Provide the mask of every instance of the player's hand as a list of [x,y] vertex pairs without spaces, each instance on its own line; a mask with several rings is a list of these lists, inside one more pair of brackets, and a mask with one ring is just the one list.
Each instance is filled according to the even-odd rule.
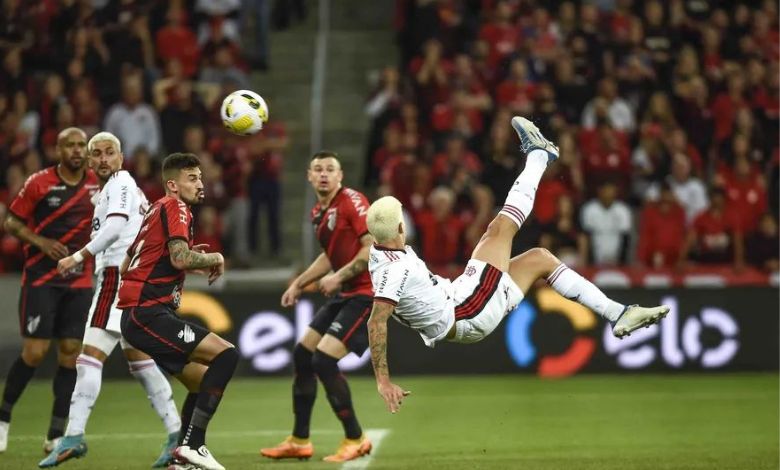
[[68,256],[69,252],[67,247],[56,240],[47,238],[42,238],[38,245],[41,251],[47,256],[56,261]]
[[290,307],[296,304],[302,292],[302,288],[298,287],[296,282],[293,282],[282,295],[281,302],[281,307]]
[[329,296],[335,295],[339,291],[341,287],[341,281],[336,273],[332,273],[327,275],[321,279],[319,284],[320,290],[324,295]]
[[64,275],[80,264],[71,256],[67,256],[64,258],[60,259],[57,266],[57,270],[60,275]]
[[390,382],[386,382],[378,384],[378,390],[385,402],[390,412],[395,413],[400,410],[400,407],[404,398],[412,393],[410,391],[404,390],[400,387]]
[[215,253],[218,257],[219,261],[216,265],[212,267],[209,273],[208,280],[209,285],[213,284],[219,277],[221,277],[224,272],[224,260],[223,256],[219,253]]

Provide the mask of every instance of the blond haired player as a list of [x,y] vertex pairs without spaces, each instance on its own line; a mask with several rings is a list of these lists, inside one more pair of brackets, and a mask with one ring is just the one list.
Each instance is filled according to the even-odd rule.
[[387,321],[392,315],[401,323],[418,331],[427,346],[433,347],[439,342],[473,343],[481,340],[496,328],[504,316],[514,308],[537,279],[545,278],[552,288],[565,297],[585,305],[611,322],[615,336],[622,338],[638,328],[658,322],[670,309],[665,306],[650,308],[623,305],[608,298],[593,284],[569,268],[545,249],[535,248],[510,259],[512,240],[532,209],[536,190],[546,167],[558,158],[558,148],[545,138],[531,122],[521,117],[514,117],[511,122],[521,141],[521,148],[527,157],[526,166],[510,190],[504,205],[475,248],[463,274],[453,281],[431,274],[424,263],[405,242],[405,231],[400,202],[392,197],[380,198],[369,208],[367,222],[369,230],[377,242],[370,250],[369,268],[375,292],[372,310],[368,325],[372,361],[379,392],[391,413],[398,411],[402,401],[409,393],[390,381],[387,359]]
[[119,284],[119,269],[128,248],[137,235],[149,203],[129,172],[122,170],[123,156],[119,139],[109,132],[99,132],[88,141],[87,150],[90,165],[97,175],[101,190],[93,197],[94,209],[91,240],[84,248],[58,261],[58,272],[66,273],[80,266],[86,259],[95,258],[98,287],[95,291],[83,340],[83,348],[77,359],[77,378],[70,405],[69,420],[64,436],[46,458],[38,464],[43,468],[56,466],[69,459],[86,455],[87,447],[84,438],[86,425],[101,388],[103,363],[119,343],[128,362],[131,374],[141,383],[152,405],[166,428],[168,438],[161,454],[152,467],[166,467],[172,460],[172,452],[178,441],[180,422],[179,415],[174,403],[170,383],[148,355],[134,348],[125,341],[120,332],[121,310],[117,308]]

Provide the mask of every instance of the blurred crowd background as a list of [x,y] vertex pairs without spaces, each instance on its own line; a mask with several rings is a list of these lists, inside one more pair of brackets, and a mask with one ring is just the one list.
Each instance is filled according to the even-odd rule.
[[508,123],[513,115],[529,116],[561,149],[560,161],[549,168],[537,192],[534,212],[517,239],[515,252],[540,244],[573,266],[638,266],[684,270],[691,266],[729,266],[738,273],[750,266],[762,271],[778,270],[778,115],[780,100],[778,9],[777,1],[620,0],[564,1],[502,0],[397,0],[394,21],[401,60],[380,73],[365,110],[373,121],[366,161],[365,184],[379,185],[381,194],[393,194],[403,201],[416,228],[416,239],[423,257],[441,274],[456,275],[523,166],[516,136]]
[[[268,30],[284,28],[305,14],[302,1],[226,0],[3,0],[0,15],[0,183],[0,218],[5,218],[6,208],[28,176],[56,161],[55,148],[57,132],[69,126],[81,127],[90,136],[103,129],[112,132],[121,140],[126,169],[131,171],[151,202],[164,195],[159,176],[161,160],[171,151],[188,151],[200,156],[208,200],[206,206],[198,208],[196,235],[200,242],[210,244],[212,250],[228,249],[232,267],[246,267],[257,253],[259,240],[265,240],[265,256],[274,257],[279,251],[280,172],[287,141],[285,123],[273,119],[262,133],[250,138],[236,138],[222,129],[219,110],[223,96],[237,89],[249,88],[249,71],[268,69]],[[0,271],[19,271],[23,260],[18,240],[4,233],[0,239]],[[266,212],[267,226],[258,228],[258,213]]]
[[[778,271],[778,113],[780,109],[780,42],[777,1],[627,0],[557,1],[523,0],[396,0],[394,22],[399,58],[377,73],[365,109],[370,124],[362,188],[370,198],[393,193],[405,204],[416,247],[437,273],[456,276],[524,164],[509,120],[517,114],[529,117],[560,146],[561,160],[550,167],[539,187],[534,211],[516,241],[515,252],[537,245],[546,247],[572,266],[637,266],[681,270],[695,266]],[[190,151],[201,157],[209,202],[197,213],[197,241],[227,252],[233,268],[249,267],[252,261],[281,253],[281,174],[289,137],[285,123],[273,118],[256,137],[233,137],[222,129],[218,111],[222,96],[238,88],[251,88],[250,72],[269,68],[268,33],[302,19],[313,5],[301,0],[3,0],[0,23],[0,218],[29,175],[53,163],[57,131],[69,126],[114,132],[122,141],[125,163],[151,201],[162,195],[158,166],[168,151]],[[0,232],[0,271],[19,271],[23,259],[17,239]]]

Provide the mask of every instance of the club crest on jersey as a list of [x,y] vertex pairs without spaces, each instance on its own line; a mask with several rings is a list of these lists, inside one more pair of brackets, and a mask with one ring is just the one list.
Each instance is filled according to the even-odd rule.
[[332,231],[335,229],[337,216],[337,210],[338,209],[334,208],[328,211],[327,218],[327,226],[330,231]]
[[31,334],[35,332],[39,326],[41,318],[40,315],[32,317],[27,321],[27,325],[26,327],[28,334]]
[[477,271],[475,267],[470,265],[466,268],[465,273],[468,276],[472,276],[477,273],[475,272]]

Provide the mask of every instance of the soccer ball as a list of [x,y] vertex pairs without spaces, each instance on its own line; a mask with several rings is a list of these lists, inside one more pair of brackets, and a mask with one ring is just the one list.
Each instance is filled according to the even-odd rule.
[[249,90],[238,90],[230,94],[223,100],[221,108],[221,117],[224,127],[232,133],[239,135],[251,135],[256,133],[262,129],[264,123],[268,121],[269,111],[266,102],[261,96],[254,92]]

